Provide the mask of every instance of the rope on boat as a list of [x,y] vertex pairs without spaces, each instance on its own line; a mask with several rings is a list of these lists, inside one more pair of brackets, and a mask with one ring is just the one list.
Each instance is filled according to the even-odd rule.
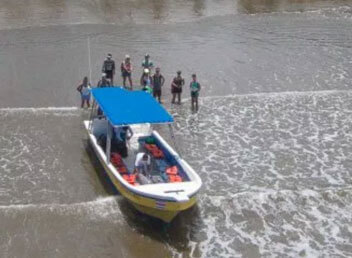
[[181,157],[181,154],[176,143],[176,139],[174,133],[173,128],[171,124],[168,124],[170,132],[171,138],[173,142],[174,147],[179,156]]

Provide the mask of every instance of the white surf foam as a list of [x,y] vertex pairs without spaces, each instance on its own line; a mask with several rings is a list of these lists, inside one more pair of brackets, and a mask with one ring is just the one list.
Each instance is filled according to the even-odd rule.
[[18,107],[12,108],[9,107],[5,108],[0,108],[0,111],[11,112],[29,112],[46,111],[72,111],[79,110],[79,108],[77,107]]
[[12,215],[18,213],[34,212],[39,213],[54,213],[60,215],[84,216],[85,218],[89,218],[93,220],[98,220],[114,218],[115,219],[122,215],[118,203],[120,197],[116,196],[111,196],[109,197],[99,197],[95,200],[90,201],[86,202],[70,203],[67,204],[63,203],[37,204],[25,204],[3,205],[0,206],[0,212],[3,215]]

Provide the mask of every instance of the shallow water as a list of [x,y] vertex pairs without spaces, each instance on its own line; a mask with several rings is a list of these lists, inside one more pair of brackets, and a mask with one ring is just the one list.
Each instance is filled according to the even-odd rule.
[[[21,1],[2,1],[0,12],[0,133],[0,257],[352,257],[352,169],[352,104],[351,100],[352,12],[350,1],[195,1],[153,1],[147,6],[138,1],[34,1],[29,3]],[[149,52],[168,80],[164,90],[165,106],[174,115],[178,150],[199,174],[204,182],[197,206],[181,214],[170,225],[165,226],[136,212],[112,187],[105,177],[85,137],[82,120],[88,118],[88,111],[79,109],[75,86],[83,76],[89,75],[87,41],[90,37],[93,83],[97,80],[102,59],[109,50],[118,61],[129,52],[135,65],[134,81],[138,81],[140,57]],[[189,82],[190,73],[197,72],[203,88],[198,113],[191,113],[187,90],[182,106],[171,106],[168,102],[169,82],[177,69],[181,69]],[[168,138],[168,131],[157,126],[162,135]]]

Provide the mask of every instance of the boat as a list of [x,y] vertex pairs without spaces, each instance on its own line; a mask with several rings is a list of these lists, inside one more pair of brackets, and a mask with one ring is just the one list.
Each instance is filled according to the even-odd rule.
[[[168,223],[172,221],[179,213],[195,205],[197,195],[202,185],[202,180],[187,162],[164,139],[153,127],[154,124],[164,124],[168,126],[173,137],[172,125],[174,121],[171,115],[148,93],[141,91],[129,91],[119,87],[92,89],[92,95],[94,100],[91,114],[88,120],[83,121],[87,132],[89,141],[112,183],[119,193],[127,199],[138,211]],[[151,158],[151,169],[146,182],[135,175],[135,160],[138,153],[147,153]],[[124,157],[114,147],[114,131],[127,126],[132,129],[133,135],[125,144],[128,155]]]

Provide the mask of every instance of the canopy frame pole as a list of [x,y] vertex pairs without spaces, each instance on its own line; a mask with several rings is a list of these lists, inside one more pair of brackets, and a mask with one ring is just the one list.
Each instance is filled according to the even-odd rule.
[[113,128],[110,123],[109,121],[107,124],[107,132],[106,149],[106,161],[108,165],[110,163],[111,151],[111,144],[112,132]]
[[96,102],[93,98],[93,101],[90,114],[89,117],[89,126],[88,128],[90,132],[92,130],[93,118],[94,115],[93,115],[96,104]]
[[171,123],[169,124],[168,125],[170,132],[171,138],[173,142],[174,147],[179,156],[181,157],[181,152],[180,152],[176,143],[176,141],[174,133],[172,124]]
[[89,82],[92,83],[92,75],[91,60],[91,51],[90,42],[90,38],[88,35],[87,40],[87,44],[88,54],[88,58],[89,74]]

